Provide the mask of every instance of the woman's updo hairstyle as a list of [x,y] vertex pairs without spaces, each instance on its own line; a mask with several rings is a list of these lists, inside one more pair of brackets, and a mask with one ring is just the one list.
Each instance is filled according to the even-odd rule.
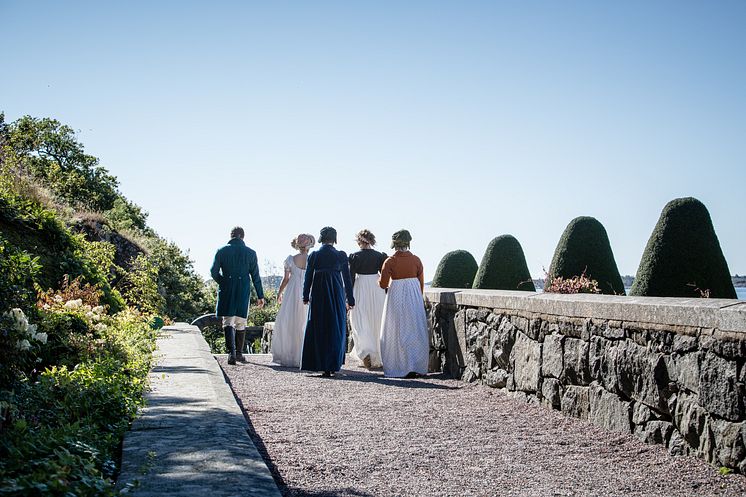
[[406,230],[402,229],[394,233],[392,236],[391,249],[409,249],[412,238],[411,234]]
[[356,242],[367,244],[371,246],[375,246],[376,242],[375,235],[370,231],[366,229],[363,229],[356,234]]
[[332,227],[325,227],[320,230],[319,243],[325,244],[326,243],[337,243],[337,234],[336,230]]
[[296,236],[291,242],[291,247],[297,250],[305,249],[309,249],[315,245],[315,238],[309,234],[304,233]]

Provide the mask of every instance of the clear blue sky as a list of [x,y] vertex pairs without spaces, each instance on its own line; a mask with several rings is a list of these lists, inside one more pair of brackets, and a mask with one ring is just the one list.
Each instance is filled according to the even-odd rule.
[[0,0],[3,37],[0,107],[9,121],[25,115],[56,118],[76,129],[87,150],[120,179],[122,192],[149,212],[152,227],[190,252],[198,272],[206,276],[214,253],[234,225],[243,225],[260,258],[280,267],[294,234],[331,225],[338,229],[341,249],[353,250],[353,233],[366,226],[379,236],[383,248],[393,231],[406,226],[413,234],[412,251],[421,256],[430,279],[442,254],[462,247],[480,260],[490,238],[510,232],[522,243],[532,275],[541,276],[568,221],[579,215],[595,216],[606,226],[621,274],[635,274],[644,246],[667,200],[694,195],[708,206],[732,273],[746,274],[746,234],[744,218],[746,167],[746,2],[595,2],[341,2],[45,2]]

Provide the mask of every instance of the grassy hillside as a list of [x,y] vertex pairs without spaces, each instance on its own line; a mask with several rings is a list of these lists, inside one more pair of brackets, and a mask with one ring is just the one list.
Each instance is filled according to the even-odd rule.
[[117,496],[113,483],[117,472],[121,439],[142,402],[157,329],[168,318],[188,320],[209,310],[210,304],[203,280],[195,273],[188,257],[174,244],[162,239],[147,224],[147,214],[120,193],[116,179],[95,158],[86,154],[71,129],[54,120],[25,117],[7,125],[0,112],[0,494],[11,496]]

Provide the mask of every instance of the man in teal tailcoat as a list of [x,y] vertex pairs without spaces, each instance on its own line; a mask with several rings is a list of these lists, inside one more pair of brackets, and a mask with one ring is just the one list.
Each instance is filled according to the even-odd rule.
[[216,315],[222,317],[222,321],[226,344],[226,348],[229,354],[228,364],[236,364],[236,360],[245,361],[242,352],[244,347],[246,334],[245,330],[248,313],[251,283],[253,282],[258,299],[257,306],[261,308],[264,304],[264,296],[258,268],[256,252],[244,244],[244,230],[240,227],[236,227],[231,231],[229,243],[217,250],[211,270],[211,276],[218,284]]

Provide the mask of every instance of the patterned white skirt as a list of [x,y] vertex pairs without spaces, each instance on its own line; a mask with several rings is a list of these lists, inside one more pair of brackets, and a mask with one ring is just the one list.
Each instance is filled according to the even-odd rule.
[[387,377],[403,377],[412,372],[423,374],[428,373],[429,353],[429,335],[426,315],[419,280],[415,278],[405,278],[391,281],[387,294],[383,312],[383,321],[381,331],[381,354],[384,372]]
[[354,286],[355,307],[350,312],[350,318],[354,343],[353,354],[362,361],[368,355],[370,358],[372,367],[381,367],[380,337],[382,317],[386,294],[384,290],[378,285],[378,274],[372,274],[368,275],[358,274]]

